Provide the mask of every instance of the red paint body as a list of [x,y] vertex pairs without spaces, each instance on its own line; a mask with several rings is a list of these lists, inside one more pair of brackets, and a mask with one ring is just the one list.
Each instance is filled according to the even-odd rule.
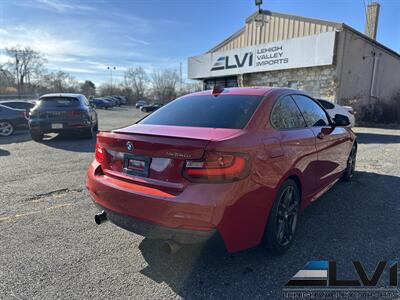
[[[259,95],[264,97],[245,129],[221,129],[137,124],[111,132],[102,132],[97,135],[98,144],[108,151],[108,163],[100,165],[96,160],[90,165],[87,174],[87,186],[94,201],[103,207],[125,216],[169,228],[186,229],[202,231],[218,230],[229,252],[239,251],[259,244],[262,238],[272,205],[279,187],[288,177],[294,177],[301,186],[301,209],[303,209],[332,186],[339,179],[346,167],[346,162],[355,139],[353,132],[347,128],[330,126],[278,131],[270,125],[269,118],[271,110],[276,100],[283,95],[302,92],[285,89],[253,88],[235,88],[223,91],[224,95]],[[227,183],[194,183],[187,180],[182,174],[186,158],[177,154],[190,155],[190,159],[201,159],[206,151],[244,153],[249,156],[251,167],[248,177],[238,181]],[[136,146],[132,153],[152,157],[149,177],[136,177],[122,173],[122,154],[127,153],[126,144],[129,140]],[[316,137],[322,130],[325,136],[322,140]],[[209,90],[196,95],[211,95]]]

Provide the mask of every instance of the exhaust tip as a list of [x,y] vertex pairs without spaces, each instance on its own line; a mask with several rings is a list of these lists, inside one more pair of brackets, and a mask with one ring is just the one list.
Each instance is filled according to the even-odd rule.
[[94,218],[96,223],[96,224],[100,225],[102,222],[107,220],[106,213],[104,210],[100,213],[96,214]]
[[181,247],[182,246],[178,243],[172,240],[168,240],[164,242],[162,247],[165,252],[169,254],[173,254],[177,252]]

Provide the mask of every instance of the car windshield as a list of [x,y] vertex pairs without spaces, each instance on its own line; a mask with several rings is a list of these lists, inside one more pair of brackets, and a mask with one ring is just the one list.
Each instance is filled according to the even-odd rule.
[[177,99],[167,105],[162,107],[139,122],[141,124],[180,126],[216,128],[224,128],[241,129],[245,127],[259,104],[262,98],[261,96],[227,95],[216,96],[188,96]]
[[39,106],[42,107],[72,107],[79,106],[79,101],[77,98],[69,97],[44,97],[39,100]]

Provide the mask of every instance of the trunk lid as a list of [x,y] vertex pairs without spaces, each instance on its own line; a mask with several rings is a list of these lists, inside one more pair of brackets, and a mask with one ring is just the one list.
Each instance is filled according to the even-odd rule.
[[[212,141],[228,139],[243,133],[242,129],[220,129],[191,127],[169,126],[135,124],[125,128],[115,130],[111,132],[102,132],[98,134],[98,144],[105,150],[106,156],[106,162],[102,163],[103,172],[107,175],[119,178],[123,180],[132,181],[145,185],[153,186],[172,193],[178,193],[185,188],[188,182],[182,175],[185,160],[190,159],[198,159],[202,158],[208,144]],[[146,171],[139,174],[130,174],[128,169],[131,159],[134,161],[144,161]]]

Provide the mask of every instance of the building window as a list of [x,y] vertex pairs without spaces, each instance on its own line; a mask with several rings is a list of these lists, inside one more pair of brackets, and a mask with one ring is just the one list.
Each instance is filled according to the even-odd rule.
[[229,77],[225,77],[208,79],[204,80],[204,89],[206,90],[211,89],[215,86],[230,87],[237,87],[238,85],[237,77],[235,76],[231,76]]
[[298,81],[289,81],[288,83],[288,87],[294,89],[299,89],[300,85],[300,82]]

